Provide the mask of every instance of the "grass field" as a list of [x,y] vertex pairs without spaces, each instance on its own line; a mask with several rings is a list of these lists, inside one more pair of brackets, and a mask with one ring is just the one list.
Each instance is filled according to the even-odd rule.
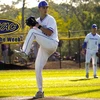
[[[85,78],[85,70],[83,69],[76,70],[72,69],[71,70],[69,69],[49,70],[49,69],[47,70],[43,70],[43,78],[44,76],[43,82],[45,94],[45,96],[60,96],[69,97],[86,98],[100,98],[100,78],[96,79],[93,78],[93,72],[94,71],[90,70],[90,78],[88,79]],[[35,76],[35,71],[33,70],[6,70],[4,71],[0,71],[0,95],[1,99],[2,97],[19,96],[34,96],[34,95],[37,91],[36,81]],[[100,69],[98,69],[98,76],[100,76]]]

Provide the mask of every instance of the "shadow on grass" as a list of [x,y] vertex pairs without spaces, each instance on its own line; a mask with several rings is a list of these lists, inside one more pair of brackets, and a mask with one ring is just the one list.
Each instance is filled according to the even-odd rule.
[[97,92],[100,91],[100,89],[96,89],[94,90],[89,90],[80,92],[68,94],[60,95],[63,96],[71,96],[80,94],[84,94],[93,92]]
[[95,79],[93,78],[87,78],[89,79],[85,78],[82,78],[80,79],[68,80],[71,81],[75,81],[73,82],[78,81],[82,81],[87,80],[85,81],[90,80]]

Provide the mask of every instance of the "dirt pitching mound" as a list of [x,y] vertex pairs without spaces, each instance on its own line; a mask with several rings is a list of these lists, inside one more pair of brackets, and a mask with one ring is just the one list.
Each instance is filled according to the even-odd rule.
[[31,99],[34,97],[9,97],[3,98],[5,97],[1,98],[0,99],[1,100],[100,100],[100,99],[94,99],[90,98],[92,99],[87,98],[89,99],[85,98],[81,99],[82,98],[76,98],[62,97],[47,97],[39,99]]

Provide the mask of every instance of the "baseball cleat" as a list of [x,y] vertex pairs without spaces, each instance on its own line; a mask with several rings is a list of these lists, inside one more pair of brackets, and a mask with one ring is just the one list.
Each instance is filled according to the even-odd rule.
[[23,52],[16,50],[13,51],[19,55],[19,56],[25,60],[28,60],[28,55],[27,55]]
[[40,98],[44,98],[44,92],[38,91],[34,97],[33,96],[33,100],[36,99]]
[[89,78],[89,74],[87,72],[86,77],[87,78]]
[[98,76],[96,75],[94,75],[94,78],[98,78]]

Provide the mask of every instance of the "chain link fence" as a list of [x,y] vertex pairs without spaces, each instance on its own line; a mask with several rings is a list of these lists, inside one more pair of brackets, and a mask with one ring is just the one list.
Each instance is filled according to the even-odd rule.
[[[81,54],[82,44],[84,40],[85,37],[83,36],[79,36],[81,37],[73,37],[69,38],[63,37],[65,38],[60,38],[60,39],[57,51],[52,55],[50,57],[48,60],[48,61],[45,67],[46,69],[55,68],[53,69],[58,68],[56,69],[65,68],[83,68],[84,66],[85,59],[85,55],[83,55]],[[35,67],[34,64],[36,57],[36,56],[39,46],[36,42],[34,42],[35,44],[31,49],[28,62],[26,62],[22,59],[21,59],[19,55],[14,54],[13,50],[15,49],[20,50],[20,48],[22,45],[23,41],[22,40],[18,42],[14,41],[15,42],[4,42],[4,44],[9,45],[8,55],[9,59],[9,64],[19,65],[21,66],[25,66],[25,65],[29,67],[30,65],[31,67],[29,68],[33,68]],[[0,56],[1,60],[0,58],[1,62],[3,59],[2,54],[0,54],[1,58]],[[98,58],[98,65],[100,61],[99,60]]]

